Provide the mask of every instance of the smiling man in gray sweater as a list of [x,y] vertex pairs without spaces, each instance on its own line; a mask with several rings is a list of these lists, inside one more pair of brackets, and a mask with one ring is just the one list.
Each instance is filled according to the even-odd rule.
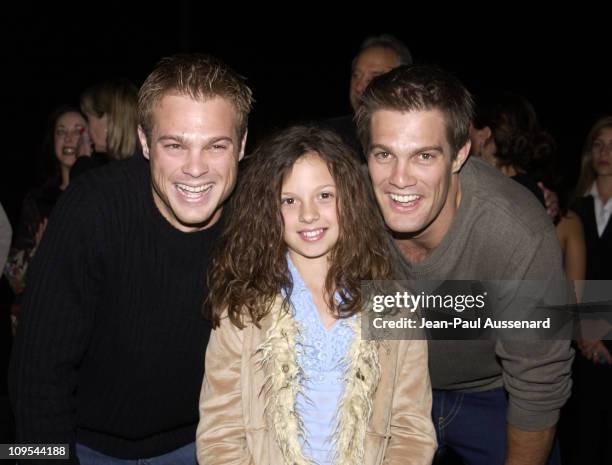
[[[374,192],[385,220],[392,233],[401,278],[413,280],[563,280],[562,258],[553,227],[545,212],[529,192],[477,159],[468,159],[472,100],[467,90],[453,77],[438,69],[416,66],[398,68],[372,81],[362,98],[363,102],[357,113],[357,126],[367,157]],[[436,341],[430,342],[430,370],[434,392],[433,414],[440,450],[451,448],[469,465],[530,465],[556,463],[556,453],[550,453],[560,409],[570,395],[570,370],[573,354],[568,341],[510,341],[506,340]]]

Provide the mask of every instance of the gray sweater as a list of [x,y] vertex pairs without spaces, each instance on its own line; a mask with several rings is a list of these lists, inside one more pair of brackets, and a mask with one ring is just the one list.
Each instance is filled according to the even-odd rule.
[[[402,279],[425,280],[563,280],[562,256],[552,223],[533,194],[480,160],[470,158],[460,172],[462,199],[454,219],[442,242],[420,263],[409,263],[394,246],[399,263],[399,272]],[[551,427],[557,422],[560,409],[570,395],[571,387],[570,373],[573,354],[569,341],[539,341],[429,341],[430,372],[433,389],[477,391],[487,390],[503,386],[509,393],[508,422],[523,430],[536,431]]]

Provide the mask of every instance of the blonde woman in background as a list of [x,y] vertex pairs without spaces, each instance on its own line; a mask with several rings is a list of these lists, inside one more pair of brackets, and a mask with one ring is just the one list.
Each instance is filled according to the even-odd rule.
[[[581,171],[576,191],[576,198],[573,208],[581,218],[584,228],[587,254],[586,283],[584,290],[584,302],[607,300],[609,289],[602,297],[595,288],[608,287],[612,277],[612,222],[610,218],[612,211],[612,116],[607,116],[599,119],[593,126],[587,136],[582,154]],[[574,364],[574,398],[577,405],[577,415],[573,434],[578,441],[572,463],[579,464],[612,464],[612,446],[609,440],[612,430],[612,331],[608,330],[606,335],[598,336],[607,329],[599,320],[596,324],[596,332],[586,331],[578,345],[580,349]]]
[[77,160],[71,172],[73,179],[86,171],[104,165],[113,160],[119,160],[131,157],[136,151],[140,149],[137,134],[137,114],[136,110],[138,89],[133,83],[126,79],[120,78],[99,83],[85,90],[81,96],[81,109],[87,117],[93,146],[93,154],[89,157],[82,157]]

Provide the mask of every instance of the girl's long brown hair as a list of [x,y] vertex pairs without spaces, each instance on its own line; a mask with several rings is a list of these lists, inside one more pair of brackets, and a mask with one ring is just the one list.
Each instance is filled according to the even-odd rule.
[[[255,152],[230,203],[229,213],[220,242],[208,273],[208,293],[207,304],[215,327],[219,325],[221,317],[226,311],[232,323],[241,329],[249,321],[257,324],[269,311],[277,295],[283,290],[288,297],[291,293],[292,285],[286,258],[287,248],[283,239],[283,223],[280,206],[282,182],[296,161],[307,153],[316,153],[327,165],[336,184],[339,222],[339,238],[330,255],[330,267],[325,283],[328,302],[340,318],[348,317],[360,311],[363,305],[361,280],[382,280],[391,278],[391,268],[384,224],[370,192],[369,180],[353,152],[333,132],[315,127],[294,126],[277,133],[263,142]],[[333,297],[335,291],[342,297],[342,305],[335,304]]]

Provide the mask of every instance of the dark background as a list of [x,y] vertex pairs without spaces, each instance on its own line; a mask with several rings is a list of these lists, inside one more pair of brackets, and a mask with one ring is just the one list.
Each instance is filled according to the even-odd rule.
[[[348,89],[351,61],[365,35],[391,33],[407,43],[417,63],[436,64],[456,74],[475,93],[490,89],[504,89],[522,93],[534,104],[543,126],[557,139],[565,189],[571,188],[578,177],[580,150],[587,131],[598,116],[612,113],[611,56],[610,23],[604,7],[572,3],[566,10],[555,4],[537,13],[535,2],[520,7],[514,2],[481,3],[472,8],[460,2],[452,9],[438,2],[389,4],[379,2],[317,5],[313,3],[252,4],[247,12],[242,4],[226,2],[227,12],[212,11],[212,2],[187,0],[141,3],[108,1],[79,3],[54,0],[43,4],[17,0],[1,4],[0,22],[2,137],[0,172],[0,200],[15,227],[24,194],[36,181],[36,157],[48,113],[60,103],[76,103],[83,88],[111,77],[127,77],[139,86],[160,58],[178,52],[207,52],[219,56],[248,78],[257,102],[250,120],[249,151],[267,131],[294,122],[349,114]],[[8,307],[11,298],[5,278],[0,283],[0,439],[11,442],[5,374],[10,346]],[[339,10],[344,16],[330,14]]]
[[412,4],[393,8],[384,4],[345,4],[346,17],[328,18],[329,9],[317,9],[314,4],[286,4],[268,12],[259,6],[247,12],[238,3],[227,3],[229,12],[210,12],[210,3],[180,0],[136,5],[128,2],[33,4],[14,5],[2,15],[2,66],[5,116],[0,186],[0,200],[14,223],[18,217],[21,201],[27,189],[34,183],[35,160],[48,113],[59,103],[77,102],[82,89],[105,78],[125,76],[139,86],[160,57],[179,52],[209,52],[225,60],[247,78],[257,101],[250,122],[249,151],[268,130],[296,121],[336,116],[349,113],[348,90],[350,63],[365,35],[390,32],[407,43],[417,63],[437,64],[455,73],[475,93],[496,87],[522,93],[534,104],[543,125],[557,139],[566,187],[572,187],[578,174],[579,153],[587,130],[599,115],[611,112],[610,33],[603,11],[555,10],[536,17],[530,8],[508,10],[493,4],[472,11],[449,11],[441,4],[432,4],[429,11],[416,11]]

